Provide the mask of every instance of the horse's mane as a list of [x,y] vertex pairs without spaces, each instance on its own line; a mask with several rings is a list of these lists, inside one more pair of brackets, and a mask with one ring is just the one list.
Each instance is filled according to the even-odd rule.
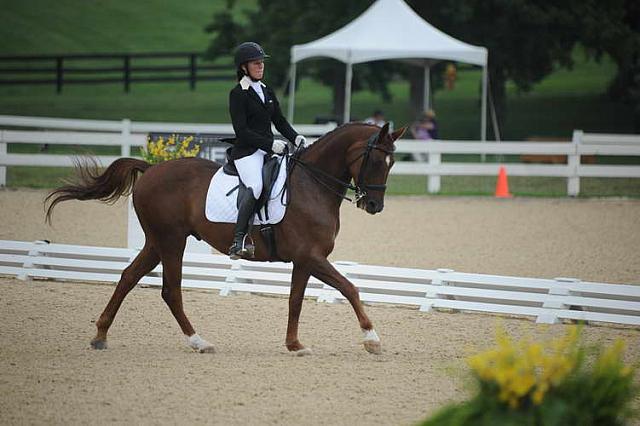
[[312,144],[307,146],[299,151],[298,152],[298,156],[302,156],[309,151],[313,150],[317,146],[323,146],[326,141],[331,138],[336,134],[345,131],[354,127],[368,127],[378,129],[376,125],[360,122],[349,122],[341,125],[330,131],[325,134]]

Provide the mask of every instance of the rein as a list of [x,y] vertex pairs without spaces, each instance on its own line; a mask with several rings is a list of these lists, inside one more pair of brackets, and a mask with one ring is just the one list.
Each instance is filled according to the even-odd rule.
[[[354,159],[347,164],[347,169],[360,158],[364,158],[355,185],[350,182],[346,182],[331,175],[322,170],[303,161],[294,153],[291,159],[295,165],[299,165],[308,172],[313,179],[340,198],[348,201],[352,203],[356,203],[361,199],[367,195],[367,191],[386,191],[386,184],[364,184],[363,182],[370,155],[372,150],[376,149],[391,155],[390,151],[382,147],[376,146],[376,142],[379,136],[379,132],[372,135],[368,140],[365,150]],[[322,178],[341,186],[343,189],[343,193],[337,191],[320,178]],[[347,189],[355,191],[355,196],[353,200],[345,195]]]

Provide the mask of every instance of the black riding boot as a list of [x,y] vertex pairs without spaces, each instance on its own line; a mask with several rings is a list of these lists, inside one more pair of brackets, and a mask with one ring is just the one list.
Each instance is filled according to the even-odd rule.
[[229,257],[234,260],[244,257],[253,257],[255,248],[248,240],[248,232],[250,225],[250,221],[253,220],[256,201],[251,190],[250,189],[241,202],[239,208],[237,222],[234,231],[234,237],[232,245],[229,250]]

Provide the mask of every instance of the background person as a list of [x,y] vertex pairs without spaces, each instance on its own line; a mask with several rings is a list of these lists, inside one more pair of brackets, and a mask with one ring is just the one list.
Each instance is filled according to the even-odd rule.
[[435,119],[435,111],[432,109],[428,109],[430,110],[424,112],[417,121],[413,123],[410,129],[412,136],[416,139],[423,140],[438,139],[438,127],[437,123]]
[[[411,125],[410,130],[414,139],[421,140],[430,140],[438,138],[438,127],[435,118],[435,112],[432,108],[421,114],[420,118]],[[417,161],[428,161],[428,154],[420,153],[414,153],[413,158]]]
[[383,127],[386,122],[384,113],[380,110],[375,110],[372,115],[364,120],[364,123],[368,124],[372,124],[377,126],[379,127]]

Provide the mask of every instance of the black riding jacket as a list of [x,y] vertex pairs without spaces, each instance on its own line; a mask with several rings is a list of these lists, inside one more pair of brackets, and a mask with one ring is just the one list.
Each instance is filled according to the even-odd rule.
[[272,122],[276,128],[289,141],[294,142],[297,134],[282,114],[278,101],[274,92],[270,87],[263,85],[264,103],[254,89],[250,87],[248,77],[244,77],[231,91],[229,97],[229,110],[233,127],[236,135],[236,140],[231,152],[231,159],[235,160],[253,154],[256,150],[261,149],[270,154],[274,138],[271,127]]

